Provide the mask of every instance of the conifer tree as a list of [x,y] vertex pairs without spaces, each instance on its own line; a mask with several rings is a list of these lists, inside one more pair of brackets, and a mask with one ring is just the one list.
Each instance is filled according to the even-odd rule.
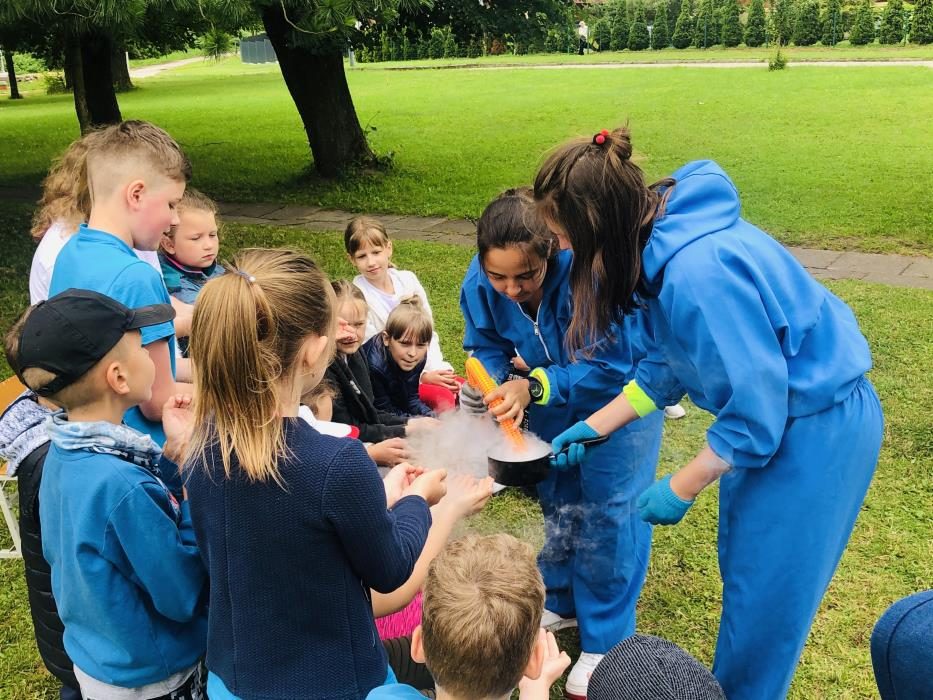
[[630,26],[625,0],[612,0],[608,10],[610,26],[610,49],[613,51],[619,51],[627,48]]
[[871,0],[862,0],[858,6],[855,14],[852,27],[850,31],[849,40],[852,45],[866,45],[872,43],[875,38],[874,16],[871,4]]
[[792,38],[794,26],[794,13],[793,0],[772,0],[772,11],[771,16],[773,27],[772,34],[777,45],[784,45],[789,44]]
[[717,43],[719,39],[715,14],[716,9],[713,0],[701,0],[697,14],[694,35],[694,45],[698,48],[707,48]]
[[816,0],[804,0],[803,4],[798,8],[794,29],[793,40],[797,46],[810,46],[817,43],[821,36],[821,30],[819,18],[819,7]]
[[763,45],[766,41],[766,21],[764,5],[764,0],[752,0],[749,10],[748,15],[744,38],[746,45],[750,47],[758,47]]
[[882,44],[897,44],[903,41],[906,29],[905,22],[905,12],[903,4],[903,0],[889,0],[882,14],[881,22],[879,30],[879,42]]
[[933,43],[933,0],[917,0],[914,9],[910,30],[910,34],[909,38],[911,42],[921,44],[928,44]]
[[694,28],[694,23],[693,8],[691,0],[683,0],[680,12],[675,23],[674,31],[672,35],[672,43],[675,48],[680,49],[684,49],[690,46],[693,40]]
[[651,35],[651,40],[652,48],[658,50],[666,48],[670,45],[671,41],[668,20],[668,7],[666,2],[662,2],[656,9],[655,17]]
[[637,51],[648,49],[650,45],[650,37],[647,26],[644,7],[639,1],[635,8],[628,40],[628,50]]
[[722,19],[721,42],[725,47],[736,47],[742,42],[743,36],[743,32],[740,20],[741,9],[737,0],[726,0],[722,10]]
[[827,0],[827,4],[824,8],[821,21],[822,29],[821,43],[826,46],[833,46],[843,39],[844,31],[844,26],[842,12],[842,4],[841,0]]

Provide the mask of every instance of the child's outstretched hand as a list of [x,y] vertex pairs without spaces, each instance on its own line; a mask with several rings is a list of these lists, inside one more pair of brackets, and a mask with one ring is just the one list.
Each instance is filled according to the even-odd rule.
[[166,436],[166,440],[163,450],[164,455],[169,459],[177,463],[184,453],[188,443],[193,427],[193,414],[191,410],[192,396],[184,394],[173,394],[163,406],[162,417],[163,428]]
[[553,632],[540,628],[537,645],[546,644],[546,651],[540,675],[535,680],[524,676],[519,683],[520,700],[548,700],[551,685],[562,675],[571,664],[571,660],[565,651],[560,650]]
[[403,462],[408,459],[407,442],[402,438],[391,438],[368,446],[367,451],[369,455],[377,464],[387,466],[393,467]]
[[447,478],[447,492],[442,501],[438,504],[438,508],[449,509],[452,516],[457,520],[474,514],[482,510],[492,495],[493,479],[489,477],[479,479],[467,474],[454,474]]
[[420,382],[441,386],[455,393],[458,391],[460,386],[455,377],[456,376],[452,370],[434,370],[422,373]]
[[446,482],[447,472],[443,469],[436,469],[427,471],[416,477],[410,487],[403,492],[402,496],[413,495],[418,495],[424,498],[430,507],[436,504],[445,496],[447,487]]
[[400,499],[405,491],[410,488],[416,478],[425,472],[424,468],[415,466],[405,462],[400,462],[383,478],[387,501],[387,507],[390,508]]

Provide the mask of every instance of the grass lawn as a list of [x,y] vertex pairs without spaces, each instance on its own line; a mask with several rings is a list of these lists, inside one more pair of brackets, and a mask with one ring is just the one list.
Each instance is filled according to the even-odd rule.
[[129,64],[131,69],[154,65],[201,56],[201,52],[197,49],[187,49],[175,51],[161,56],[148,58],[130,59]]
[[[196,185],[219,199],[300,202],[362,211],[475,217],[500,189],[529,182],[547,150],[570,136],[629,121],[634,131],[637,156],[651,179],[666,175],[688,160],[713,157],[732,175],[743,197],[745,215],[787,243],[868,251],[930,254],[933,249],[933,209],[925,206],[933,181],[933,94],[929,67],[823,68],[796,65],[778,74],[759,69],[718,70],[684,67],[646,70],[566,70],[350,71],[349,80],[360,119],[378,153],[395,153],[393,169],[385,173],[363,174],[329,183],[307,175],[309,155],[302,126],[276,65],[250,66],[233,57],[218,64],[200,63],[139,82],[140,88],[119,97],[124,116],[154,120],[174,134],[193,157]],[[77,134],[71,95],[0,101],[5,153],[0,186],[36,185],[53,157]]]
[[[928,586],[933,577],[933,489],[928,472],[933,459],[933,386],[928,379],[933,373],[933,293],[854,282],[833,282],[830,287],[852,305],[872,346],[876,365],[872,375],[886,409],[886,439],[877,475],[848,550],[818,616],[790,696],[796,700],[827,698],[838,700],[875,697],[867,641],[874,622],[892,601]],[[648,582],[640,604],[640,630],[673,639],[709,664],[714,647],[720,596],[715,544],[716,492],[705,493],[681,525],[657,529]],[[53,684],[42,668],[32,641],[20,561],[1,561],[0,570],[0,670],[0,697],[11,700],[56,697]],[[458,347],[463,325],[457,306],[457,290],[471,253],[463,247],[404,241],[395,246],[398,266],[416,271],[428,291],[447,355],[462,367],[463,354]],[[0,327],[6,329],[27,298],[26,289],[31,246],[26,236],[28,207],[2,203],[0,238],[4,252],[0,282]],[[224,256],[243,246],[291,246],[307,250],[335,276],[350,276],[338,235],[277,228],[230,225],[223,240]],[[481,532],[507,531],[540,545],[542,535],[540,515],[534,502],[511,492],[497,497],[468,526]],[[660,472],[667,472],[684,463],[702,443],[709,417],[689,405],[687,419],[666,425]],[[577,643],[574,632],[561,635],[561,643],[574,653]],[[8,376],[8,368],[0,362],[0,377]]]

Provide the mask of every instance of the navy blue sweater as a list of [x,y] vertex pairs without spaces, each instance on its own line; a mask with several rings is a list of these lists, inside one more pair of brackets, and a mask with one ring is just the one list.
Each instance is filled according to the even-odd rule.
[[292,458],[279,458],[278,466],[286,488],[273,483],[249,482],[234,461],[231,478],[226,480],[217,448],[194,463],[187,486],[196,535],[211,580],[207,660],[207,667],[223,681],[228,690],[243,700],[363,698],[387,678],[387,660],[374,625],[369,588],[389,593],[407,580],[423,547],[432,518],[426,502],[416,495],[401,499],[388,511],[383,483],[360,441],[323,436],[299,419],[285,419],[286,441]]
[[377,334],[363,345],[359,352],[364,354],[369,367],[373,393],[373,403],[378,410],[401,416],[413,417],[434,415],[433,411],[419,397],[420,378],[426,364],[426,357],[411,371],[404,371],[393,359],[385,346],[381,334]]

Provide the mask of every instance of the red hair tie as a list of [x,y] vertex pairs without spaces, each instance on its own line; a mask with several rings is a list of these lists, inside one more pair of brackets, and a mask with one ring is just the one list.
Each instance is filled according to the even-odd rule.
[[606,129],[603,129],[593,137],[593,144],[600,145],[604,144],[610,132]]

